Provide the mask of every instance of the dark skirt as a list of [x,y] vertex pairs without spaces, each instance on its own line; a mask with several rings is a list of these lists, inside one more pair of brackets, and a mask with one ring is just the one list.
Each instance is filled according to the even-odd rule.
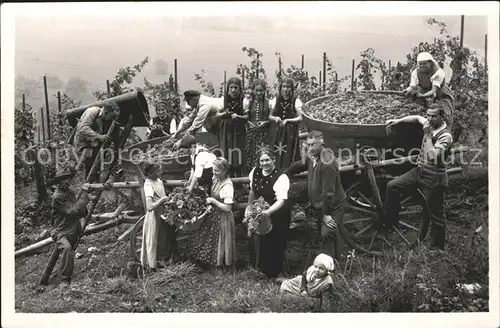
[[244,151],[246,136],[245,122],[231,119],[221,119],[218,124],[218,142],[219,148],[222,152],[222,156],[228,160],[232,171],[241,174],[244,166]]
[[287,204],[285,203],[284,207],[270,217],[273,225],[272,231],[265,235],[261,235],[253,234],[250,239],[250,252],[252,267],[255,269],[259,270],[271,278],[277,277],[282,270],[283,263],[287,244],[291,213]]
[[258,128],[258,127],[253,128],[247,127],[247,133],[245,143],[244,160],[245,158],[245,172],[248,172],[258,164],[257,152],[263,147],[269,146],[269,123],[263,126]]
[[289,167],[294,162],[300,159],[299,130],[299,124],[291,123],[283,127],[273,122],[271,125],[269,133],[271,140],[270,145],[273,146],[277,156],[276,161],[276,167],[279,169],[284,169]]
[[166,261],[174,258],[176,250],[176,234],[175,227],[164,221],[158,215],[156,216],[158,228],[158,232],[157,257],[159,261]]

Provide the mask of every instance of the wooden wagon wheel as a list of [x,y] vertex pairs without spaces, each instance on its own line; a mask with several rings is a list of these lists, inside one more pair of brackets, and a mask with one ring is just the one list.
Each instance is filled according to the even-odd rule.
[[131,232],[129,240],[129,247],[130,253],[134,258],[137,262],[140,262],[141,253],[142,241],[142,229],[145,217],[146,216],[142,216],[135,224],[134,227]]
[[[401,207],[399,214],[399,224],[394,227],[394,233],[385,234],[378,224],[383,209],[376,208],[369,194],[367,193],[366,182],[361,181],[353,184],[346,191],[348,199],[348,203],[346,211],[342,219],[338,222],[340,232],[346,243],[353,248],[364,253],[375,255],[382,255],[388,250],[408,248],[413,246],[419,241],[423,240],[426,236],[429,224],[428,207],[424,196],[419,189],[411,195],[404,195],[400,203]],[[381,179],[377,179],[377,184],[386,184]]]

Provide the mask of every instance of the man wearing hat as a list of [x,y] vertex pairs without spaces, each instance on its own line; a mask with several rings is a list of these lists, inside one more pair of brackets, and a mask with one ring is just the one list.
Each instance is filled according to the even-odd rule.
[[[209,133],[215,133],[217,119],[224,115],[220,112],[223,110],[224,106],[223,98],[216,98],[210,97],[200,94],[200,92],[193,90],[189,90],[183,93],[186,102],[193,110],[183,118],[176,132],[172,135],[171,139],[176,139],[182,133],[194,135],[200,128],[204,127]],[[176,149],[180,147],[180,140],[176,142],[174,148]]]
[[305,161],[301,160],[293,163],[285,172],[290,178],[294,175],[306,171],[308,172],[307,185],[308,193],[321,236],[321,247],[323,252],[338,260],[339,258],[337,243],[338,235],[336,222],[343,216],[345,209],[347,198],[341,181],[338,161],[331,150],[324,148],[324,143],[323,134],[318,131],[311,131],[307,137],[307,157]]
[[75,195],[69,188],[71,180],[76,173],[74,169],[68,167],[57,174],[51,182],[52,185],[58,185],[52,197],[52,228],[51,237],[55,240],[62,255],[62,259],[60,269],[60,277],[63,284],[68,285],[71,281],[73,270],[74,256],[74,252],[82,232],[82,227],[79,219],[83,217],[88,213],[86,207],[90,199],[85,192],[77,202]]
[[[109,145],[113,140],[107,136],[106,132],[112,121],[118,118],[119,114],[119,108],[115,101],[110,101],[105,103],[102,107],[89,107],[82,115],[77,125],[75,134],[74,143],[79,156],[84,156],[85,177],[87,178],[96,157],[97,157],[99,148],[102,145]],[[91,178],[91,181],[97,181],[98,176],[96,172]]]

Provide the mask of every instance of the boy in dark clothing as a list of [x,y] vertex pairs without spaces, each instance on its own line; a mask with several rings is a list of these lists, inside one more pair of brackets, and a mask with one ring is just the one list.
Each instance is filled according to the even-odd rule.
[[70,182],[76,172],[72,169],[66,169],[60,173],[53,179],[52,183],[58,186],[52,197],[52,222],[53,228],[50,236],[55,240],[62,256],[60,270],[60,277],[64,285],[69,285],[73,273],[74,253],[82,232],[82,227],[79,219],[85,216],[87,212],[86,206],[90,200],[85,192],[77,203],[77,201],[74,193],[69,188]]
[[307,138],[307,147],[308,155],[305,161],[298,161],[292,164],[285,172],[290,178],[294,175],[308,170],[308,177],[307,181],[309,198],[313,209],[315,218],[318,220],[318,224],[322,241],[322,251],[338,260],[337,239],[337,228],[336,221],[344,214],[346,201],[346,196],[341,182],[338,163],[332,151],[324,148],[323,134],[318,131],[311,131]]

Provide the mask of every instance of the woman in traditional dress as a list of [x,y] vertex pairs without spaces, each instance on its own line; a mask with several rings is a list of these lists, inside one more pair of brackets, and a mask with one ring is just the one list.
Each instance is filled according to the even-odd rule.
[[245,125],[249,115],[244,113],[244,108],[248,102],[243,93],[242,82],[239,78],[233,77],[228,80],[224,96],[224,107],[223,112],[225,115],[220,117],[218,124],[218,142],[219,148],[222,152],[222,156],[227,159],[230,165],[230,173],[234,176],[241,176],[245,173],[244,166],[243,150],[245,146],[246,134],[246,129]]
[[426,52],[420,52],[417,58],[418,67],[412,71],[411,76],[410,86],[404,91],[407,96],[416,96],[416,98],[424,99],[426,107],[435,101],[437,102],[441,102],[441,106],[445,109],[445,120],[449,128],[452,129],[453,121],[454,98],[451,90],[447,85],[445,80],[446,76],[444,71],[430,53]]
[[148,140],[152,139],[171,135],[177,127],[179,123],[176,118],[180,110],[179,106],[180,106],[178,97],[168,96],[168,97],[155,103],[155,108],[157,116],[151,119],[146,134]]
[[302,102],[295,94],[295,90],[294,81],[289,78],[285,78],[280,86],[278,96],[270,102],[271,112],[270,119],[273,123],[271,124],[270,131],[271,140],[270,145],[278,152],[276,164],[279,169],[284,169],[300,158],[299,131],[299,125],[302,120]]
[[244,155],[247,169],[250,169],[256,166],[258,162],[257,152],[262,148],[269,146],[269,116],[270,112],[269,101],[265,96],[267,87],[265,81],[260,79],[255,79],[252,85],[252,97],[245,112],[248,116],[245,149]]
[[203,219],[198,230],[191,236],[188,249],[193,259],[206,266],[211,266],[224,267],[233,266],[236,260],[235,224],[232,209],[234,191],[232,182],[228,175],[229,167],[228,161],[224,158],[218,157],[213,163],[213,174],[214,174],[211,192],[211,197],[207,198],[207,204],[212,207],[211,213]]
[[158,174],[160,170],[160,165],[151,163],[146,163],[144,170],[146,178],[144,184],[144,194],[146,201],[146,213],[143,225],[142,234],[141,261],[141,265],[146,269],[153,270],[157,268],[160,261],[164,260],[168,247],[171,251],[175,246],[169,244],[175,241],[175,234],[173,228],[169,224],[164,222],[161,218],[158,210],[167,200],[167,198],[162,180],[159,179]]
[[275,165],[276,158],[274,153],[271,149],[265,148],[260,150],[258,154],[259,164],[249,173],[250,189],[248,200],[249,204],[256,199],[262,197],[271,207],[267,210],[262,212],[262,215],[270,217],[272,225],[271,231],[264,235],[259,235],[255,234],[251,236],[250,245],[251,262],[253,267],[259,270],[271,278],[277,277],[281,273],[287,242],[291,214],[288,202],[288,192],[290,188],[290,182],[287,175],[280,173]]

